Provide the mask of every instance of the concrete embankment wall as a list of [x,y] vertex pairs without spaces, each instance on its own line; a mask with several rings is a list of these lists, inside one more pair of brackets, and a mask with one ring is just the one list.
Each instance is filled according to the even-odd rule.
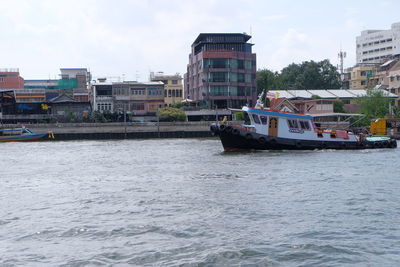
[[[147,122],[143,123],[137,122],[129,122],[125,124],[123,123],[68,123],[46,124],[27,124],[24,126],[38,133],[45,133],[52,132],[54,135],[54,140],[86,140],[113,139],[158,138],[182,138],[205,137],[211,137],[210,126],[211,122],[160,122],[159,124],[155,122]],[[21,125],[2,125],[6,128],[21,127]],[[53,139],[48,134],[44,140]]]

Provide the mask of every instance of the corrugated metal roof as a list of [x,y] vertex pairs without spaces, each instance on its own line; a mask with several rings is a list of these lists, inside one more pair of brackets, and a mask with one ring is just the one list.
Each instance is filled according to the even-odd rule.
[[313,94],[312,94],[305,90],[289,90],[290,94],[291,94],[295,97],[310,98],[311,98]]
[[333,94],[339,98],[354,98],[355,96],[355,95],[349,92],[347,91],[349,90],[335,89],[337,90],[331,89],[333,90],[327,90],[332,94]]
[[360,96],[358,97],[364,96],[368,95],[367,94],[366,90],[360,89],[348,89],[350,90],[346,90],[350,93],[355,96]]
[[338,97],[330,92],[331,91],[325,90],[306,90],[309,92],[314,95],[316,95],[322,98],[335,98]]

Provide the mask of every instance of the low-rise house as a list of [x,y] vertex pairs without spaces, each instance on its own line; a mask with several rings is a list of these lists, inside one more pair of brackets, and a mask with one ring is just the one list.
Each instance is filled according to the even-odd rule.
[[164,99],[164,83],[159,81],[160,82],[144,82],[128,81],[126,82],[118,82],[112,84],[112,95],[114,98],[114,111],[127,111],[131,112],[135,116],[156,115],[158,109],[165,106]]
[[180,103],[183,99],[183,91],[182,76],[178,74],[172,75],[163,75],[165,74],[159,72],[155,74],[153,73],[150,74],[150,80],[153,81],[160,81],[164,83],[164,101],[166,105],[170,105],[176,103]]
[[78,117],[81,117],[86,115],[91,112],[91,107],[90,102],[84,101],[83,102],[75,100],[73,97],[66,95],[62,95],[50,100],[48,103],[50,109],[50,113],[53,115],[57,116],[62,117],[68,116],[69,114],[73,114]]
[[93,103],[93,110],[96,111],[110,111],[110,112],[114,111],[114,97],[112,93],[112,89],[113,85],[112,82],[107,82],[105,77],[97,80],[99,81],[97,82],[92,84]]

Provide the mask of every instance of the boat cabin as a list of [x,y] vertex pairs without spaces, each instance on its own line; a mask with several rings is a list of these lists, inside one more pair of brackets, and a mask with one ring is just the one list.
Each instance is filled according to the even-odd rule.
[[318,124],[315,123],[312,116],[300,114],[277,111],[266,109],[243,107],[243,111],[248,113],[252,125],[256,133],[266,135],[272,137],[276,137],[289,139],[306,140],[316,140],[337,141],[337,139],[343,139],[343,141],[356,141],[357,137],[352,133],[350,133],[345,130],[338,130],[324,129],[320,128]]

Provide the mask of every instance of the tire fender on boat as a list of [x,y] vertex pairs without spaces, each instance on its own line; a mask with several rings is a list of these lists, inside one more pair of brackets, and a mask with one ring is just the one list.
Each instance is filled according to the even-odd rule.
[[277,141],[276,138],[272,137],[269,141],[272,145],[276,145]]
[[221,124],[219,127],[219,128],[221,132],[225,130],[226,126],[225,124]]
[[383,142],[375,142],[375,147],[380,148],[384,147],[383,146]]
[[397,146],[397,144],[396,140],[392,139],[391,138],[389,145],[390,148],[396,148]]
[[246,133],[244,137],[245,137],[245,139],[249,140],[253,139],[253,135],[250,133]]
[[230,133],[232,130],[233,129],[232,126],[226,126],[225,131],[225,132]]
[[383,141],[383,144],[382,144],[384,148],[389,148],[390,146],[390,142],[388,141]]
[[326,149],[328,146],[326,142],[322,142],[321,147],[323,148],[321,149]]
[[303,145],[301,141],[299,140],[298,139],[295,143],[296,148],[300,148],[299,149],[303,148]]
[[239,135],[240,133],[239,129],[235,128],[232,129],[232,134],[235,135]]
[[266,142],[266,138],[264,137],[260,137],[259,136],[258,141],[260,144],[265,144]]

